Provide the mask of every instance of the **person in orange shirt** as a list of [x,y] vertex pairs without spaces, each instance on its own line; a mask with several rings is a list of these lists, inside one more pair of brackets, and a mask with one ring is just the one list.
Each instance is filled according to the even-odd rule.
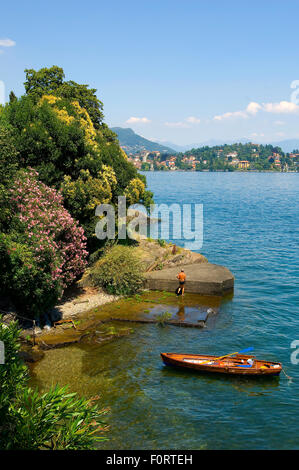
[[184,289],[186,278],[186,273],[185,275],[183,268],[180,273],[177,276],[177,277],[179,280],[179,286],[182,291],[182,295],[184,295]]

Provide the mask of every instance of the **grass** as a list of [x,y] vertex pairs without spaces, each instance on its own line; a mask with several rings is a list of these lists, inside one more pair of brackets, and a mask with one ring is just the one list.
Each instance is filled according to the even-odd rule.
[[171,319],[172,318],[172,314],[171,313],[166,311],[160,314],[156,315],[157,322],[159,326],[163,327],[165,326],[165,322]]

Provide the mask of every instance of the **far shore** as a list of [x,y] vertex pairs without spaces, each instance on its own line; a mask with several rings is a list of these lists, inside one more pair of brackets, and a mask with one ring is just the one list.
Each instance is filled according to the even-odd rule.
[[235,170],[231,171],[225,170],[212,170],[214,171],[206,170],[188,170],[178,169],[176,170],[139,170],[140,172],[153,173],[175,173],[179,172],[194,173],[217,173],[221,172],[226,173],[268,173],[277,174],[292,173],[296,174],[299,172],[293,171],[286,171],[264,170]]

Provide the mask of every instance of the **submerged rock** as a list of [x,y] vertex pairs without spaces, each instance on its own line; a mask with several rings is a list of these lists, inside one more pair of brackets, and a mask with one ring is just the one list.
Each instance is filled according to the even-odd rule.
[[38,347],[34,347],[30,349],[24,349],[19,352],[20,357],[26,362],[34,363],[42,359],[43,358],[45,353],[37,348]]

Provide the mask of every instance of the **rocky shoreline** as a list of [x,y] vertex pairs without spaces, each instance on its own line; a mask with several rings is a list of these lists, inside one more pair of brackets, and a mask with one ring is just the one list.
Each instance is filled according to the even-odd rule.
[[[104,310],[107,305],[112,303],[116,304],[123,298],[115,295],[110,295],[101,290],[90,285],[87,269],[80,281],[66,291],[61,302],[52,309],[45,313],[41,321],[31,322],[21,321],[22,330],[21,337],[24,343],[25,360],[33,362],[40,359],[40,350],[64,346],[72,343],[81,341],[88,331],[98,323],[103,323],[104,318],[92,314],[100,309]],[[140,241],[136,248],[144,265],[145,275],[145,289],[155,291],[174,292],[177,285],[176,274],[180,268],[185,267],[189,282],[186,288],[186,292],[208,296],[220,296],[232,291],[234,278],[230,271],[224,267],[210,264],[203,255],[164,242],[146,239]],[[19,317],[13,309],[6,311],[1,310],[4,314],[3,321],[8,322]],[[115,314],[111,317],[106,315],[105,321],[130,321],[130,319]],[[138,319],[143,322],[156,322],[152,319]],[[204,326],[203,322],[194,326],[199,327]],[[171,320],[170,324],[179,324]]]

